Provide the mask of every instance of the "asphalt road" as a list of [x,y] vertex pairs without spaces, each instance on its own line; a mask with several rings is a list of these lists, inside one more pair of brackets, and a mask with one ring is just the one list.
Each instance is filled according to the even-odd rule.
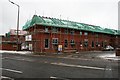
[[79,78],[118,78],[118,61],[112,61],[100,59],[79,59],[81,58],[77,59],[61,58],[60,58],[44,56],[31,56],[15,54],[2,53],[2,68],[1,66],[0,70],[2,70],[2,78],[10,79],[19,78],[45,78],[62,79]]

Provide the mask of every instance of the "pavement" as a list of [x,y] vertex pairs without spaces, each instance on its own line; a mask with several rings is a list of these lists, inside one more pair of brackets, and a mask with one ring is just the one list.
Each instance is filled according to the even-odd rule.
[[5,53],[18,54],[31,54],[31,52],[29,51],[10,51],[4,50],[0,50],[0,53]]
[[73,57],[78,58],[82,58],[95,59],[101,59],[114,60],[120,60],[120,56],[116,56],[115,51],[89,51],[87,52],[82,52],[78,54],[74,54],[70,56]]

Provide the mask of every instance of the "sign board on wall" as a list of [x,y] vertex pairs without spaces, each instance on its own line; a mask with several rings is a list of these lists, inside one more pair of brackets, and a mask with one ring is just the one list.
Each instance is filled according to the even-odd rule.
[[32,41],[32,35],[28,35],[26,36],[25,37],[25,41]]
[[58,51],[62,51],[62,45],[58,45]]

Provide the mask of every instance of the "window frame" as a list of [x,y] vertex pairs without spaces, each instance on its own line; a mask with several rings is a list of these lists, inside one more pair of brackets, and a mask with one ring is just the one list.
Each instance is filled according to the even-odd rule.
[[67,34],[69,33],[69,30],[68,29],[64,29],[64,33]]
[[88,32],[84,32],[84,35],[87,36],[88,36]]
[[[58,38],[52,38],[52,44],[58,44]],[[55,42],[53,41],[56,40]],[[57,41],[57,42],[56,43],[56,41]]]
[[99,42],[97,40],[96,45],[96,47],[99,47]]
[[53,33],[57,33],[58,32],[58,28],[57,27],[53,27],[52,30]]
[[70,34],[73,35],[75,34],[75,30],[70,30]]
[[70,39],[70,44],[73,45],[75,45],[75,41],[72,39],[71,41]]
[[67,48],[68,46],[68,40],[66,38],[64,41],[64,47]]
[[88,39],[86,40],[85,41],[84,39],[83,46],[87,48],[89,45]]
[[83,33],[81,30],[80,33],[81,37]]
[[49,28],[47,27],[45,27],[45,32],[48,32],[49,30]]

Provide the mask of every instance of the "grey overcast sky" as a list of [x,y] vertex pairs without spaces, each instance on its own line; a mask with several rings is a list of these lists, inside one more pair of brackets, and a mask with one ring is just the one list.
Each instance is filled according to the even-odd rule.
[[[31,19],[34,14],[35,14],[43,16],[58,18],[60,18],[60,14],[61,15],[61,19],[66,19],[67,21],[67,18],[72,21],[74,21],[89,24],[96,25],[100,26],[104,28],[118,29],[118,1],[120,0],[10,0],[20,5],[20,29],[22,29],[22,27],[25,23],[27,20]],[[17,6],[16,6],[12,4],[7,0],[0,0],[0,35],[3,34],[4,34],[10,30],[8,29],[16,29],[17,21]]]

